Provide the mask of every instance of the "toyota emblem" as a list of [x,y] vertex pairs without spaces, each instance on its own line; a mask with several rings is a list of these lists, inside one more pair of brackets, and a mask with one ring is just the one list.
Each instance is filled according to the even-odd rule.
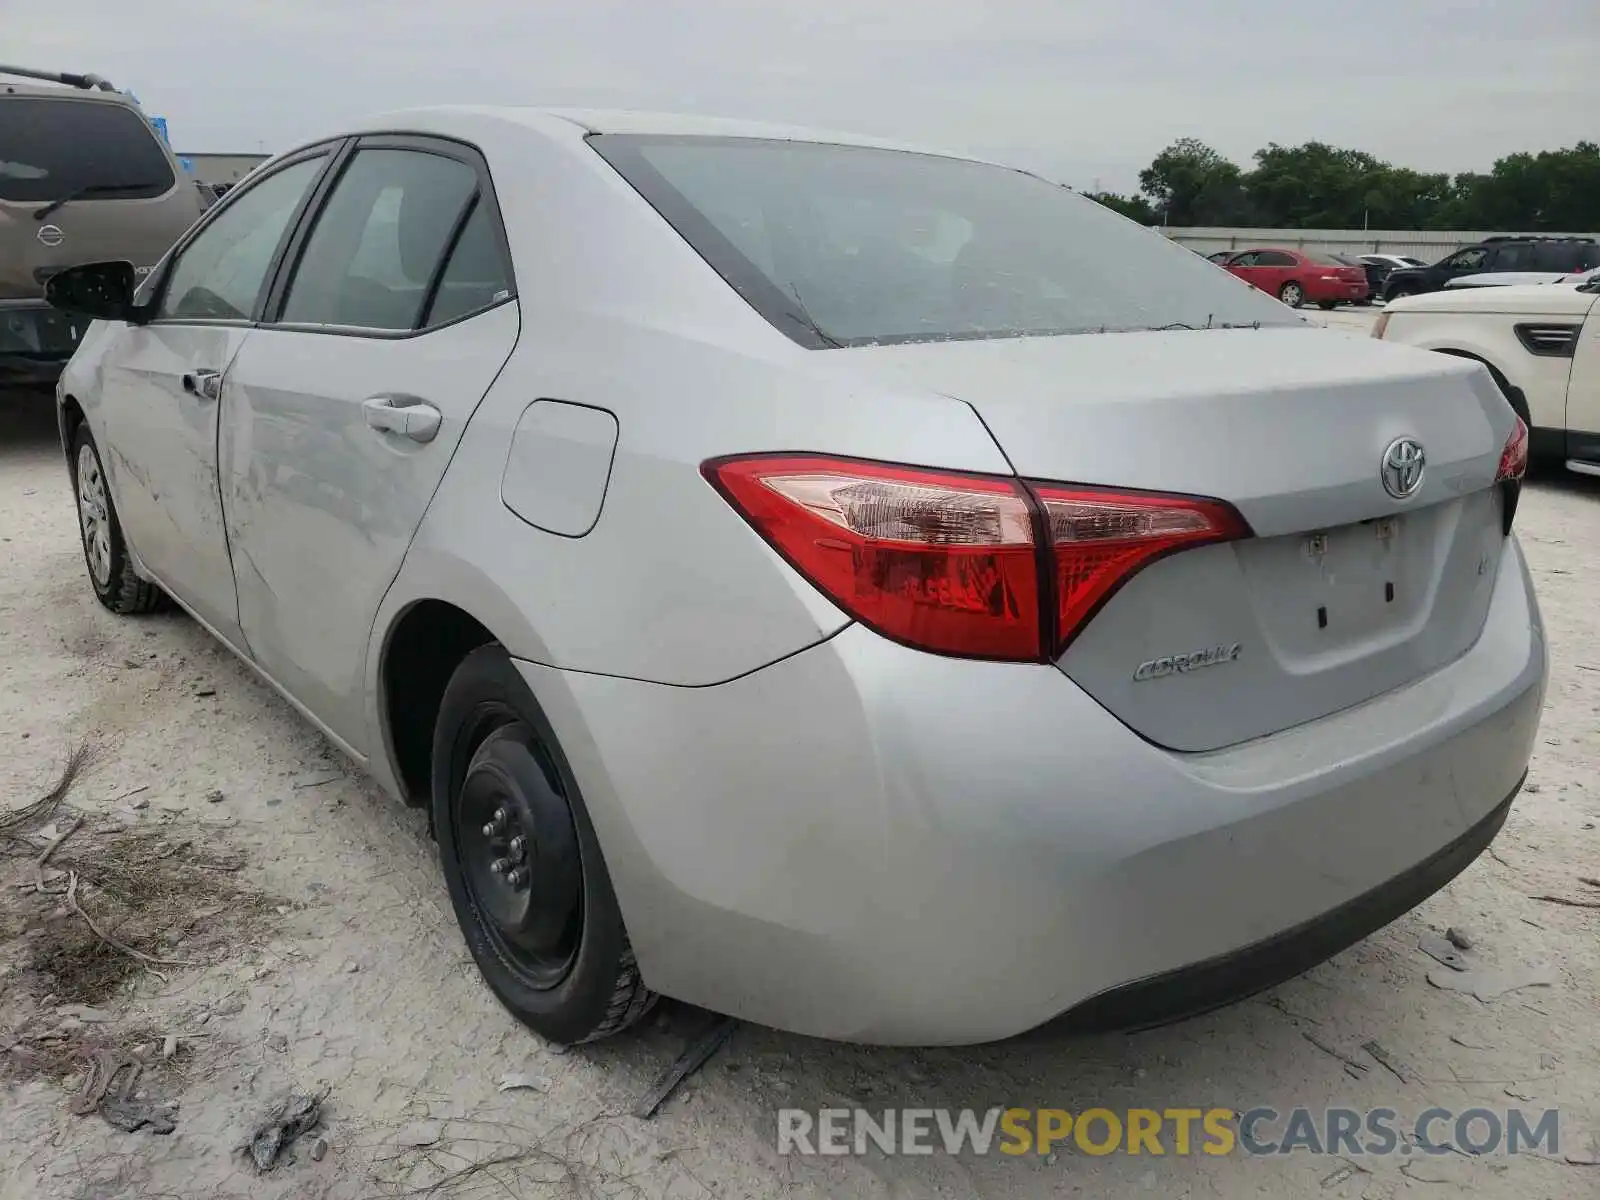
[[61,245],[64,240],[64,233],[59,227],[53,224],[46,224],[39,228],[36,235],[39,242],[47,247],[55,247]]
[[1423,481],[1426,459],[1424,447],[1413,438],[1403,437],[1395,440],[1388,446],[1382,457],[1380,473],[1383,484],[1387,492],[1396,499],[1408,499],[1417,493]]

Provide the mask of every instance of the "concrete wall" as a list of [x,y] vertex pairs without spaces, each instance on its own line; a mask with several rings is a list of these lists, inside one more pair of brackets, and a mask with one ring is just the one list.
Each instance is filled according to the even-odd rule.
[[1386,253],[1412,256],[1431,263],[1460,247],[1474,244],[1489,236],[1514,232],[1506,230],[1478,231],[1352,230],[1260,229],[1218,227],[1169,227],[1162,230],[1168,237],[1205,255],[1220,250],[1275,246],[1338,253]]

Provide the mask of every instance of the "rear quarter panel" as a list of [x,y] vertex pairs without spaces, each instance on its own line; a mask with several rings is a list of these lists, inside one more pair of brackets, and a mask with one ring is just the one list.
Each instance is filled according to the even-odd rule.
[[[724,454],[795,449],[1006,474],[1006,461],[967,404],[907,393],[860,396],[811,374],[661,333],[550,313],[524,322],[524,339],[471,422],[384,607],[388,619],[413,600],[432,597],[457,603],[489,627],[514,656],[547,665],[686,686],[720,683],[797,651],[842,628],[848,619],[781,559],[702,477],[701,463]],[[538,528],[514,512],[502,498],[513,433],[530,401],[561,399],[610,412],[617,420],[617,444],[598,519],[585,535],[577,537]]]

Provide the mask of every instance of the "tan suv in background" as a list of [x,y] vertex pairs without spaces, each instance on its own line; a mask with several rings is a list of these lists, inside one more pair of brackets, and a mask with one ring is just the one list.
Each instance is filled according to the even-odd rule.
[[141,280],[204,209],[202,197],[135,101],[98,76],[64,74],[0,65],[0,387],[53,384],[76,347],[85,323],[50,308],[44,301],[45,280],[67,266],[103,260],[128,260]]

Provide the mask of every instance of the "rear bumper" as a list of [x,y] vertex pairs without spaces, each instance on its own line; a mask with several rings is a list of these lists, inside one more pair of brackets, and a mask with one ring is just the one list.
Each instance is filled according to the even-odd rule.
[[1330,301],[1354,302],[1367,299],[1370,293],[1368,286],[1364,283],[1333,282],[1314,280],[1306,284],[1305,293],[1307,299],[1315,302]]
[[1486,849],[1504,825],[1521,779],[1514,791],[1475,826],[1408,871],[1319,916],[1252,945],[1160,975],[1112,988],[1072,1008],[1062,1025],[1074,1029],[1139,1029],[1193,1016],[1227,1004],[1288,980],[1360,941],[1422,903],[1461,873]]
[[1139,739],[1054,668],[966,662],[913,652],[853,625],[829,641],[738,680],[708,688],[671,687],[518,664],[553,721],[585,794],[646,981],[667,994],[760,1022],[819,1036],[883,1043],[971,1043],[1014,1035],[1089,1001],[1087,1019],[1148,1020],[1225,1000],[1234,963],[1248,966],[1244,991],[1297,971],[1384,923],[1440,886],[1488,842],[1526,769],[1541,710],[1547,667],[1542,629],[1522,555],[1509,544],[1482,637],[1463,657],[1431,675],[1360,706],[1251,742],[1199,755],[1167,751]]

